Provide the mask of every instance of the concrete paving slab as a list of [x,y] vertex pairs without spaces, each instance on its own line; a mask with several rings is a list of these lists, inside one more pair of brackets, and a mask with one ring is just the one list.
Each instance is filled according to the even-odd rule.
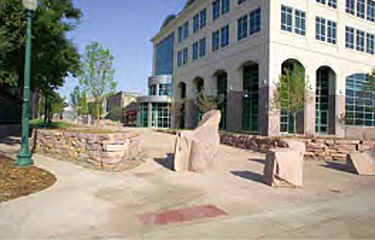
[[[150,158],[142,165],[125,173],[108,173],[89,170],[73,164],[39,155],[34,156],[35,163],[57,175],[57,183],[45,191],[12,201],[0,204],[0,238],[85,238],[89,239],[102,238],[195,238],[207,238],[294,237],[363,237],[374,238],[375,214],[375,179],[371,177],[362,177],[332,168],[325,167],[325,163],[305,161],[304,187],[300,189],[273,189],[264,184],[262,174],[264,163],[264,155],[221,145],[214,170],[206,174],[186,173],[178,174],[171,170],[174,136],[154,132],[147,130],[141,130],[142,143],[148,152]],[[228,216],[211,219],[203,219],[187,223],[178,223],[162,227],[158,226],[145,227],[136,216],[146,213],[161,212],[211,203],[226,212]],[[0,151],[10,154],[16,154],[18,147],[0,143]]]

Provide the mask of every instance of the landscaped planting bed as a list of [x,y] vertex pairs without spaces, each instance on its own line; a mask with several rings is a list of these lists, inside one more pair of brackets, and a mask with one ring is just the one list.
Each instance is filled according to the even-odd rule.
[[0,203],[4,202],[34,193],[44,190],[53,185],[56,181],[56,177],[52,174],[46,170],[35,167],[15,167],[15,161],[0,155]]

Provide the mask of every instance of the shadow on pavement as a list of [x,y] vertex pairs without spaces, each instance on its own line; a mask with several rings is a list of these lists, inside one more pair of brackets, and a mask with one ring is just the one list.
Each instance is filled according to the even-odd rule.
[[345,172],[349,173],[353,173],[350,169],[349,170],[346,164],[331,162],[326,162],[326,164],[322,165],[324,167],[336,170]]
[[264,165],[265,164],[265,160],[263,159],[258,159],[250,158],[249,161],[256,162]]
[[256,173],[248,171],[232,171],[231,173],[236,176],[249,180],[260,183],[265,184],[266,184],[265,180],[263,175]]
[[167,157],[165,158],[154,158],[154,161],[161,165],[167,169],[173,171],[174,171],[174,154],[171,153],[167,153]]

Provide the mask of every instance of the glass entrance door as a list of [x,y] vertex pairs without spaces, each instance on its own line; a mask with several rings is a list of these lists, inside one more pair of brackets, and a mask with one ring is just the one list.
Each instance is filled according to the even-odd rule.
[[317,73],[317,77],[316,82],[317,80],[316,91],[316,133],[323,134],[328,134],[329,118],[329,73],[328,69],[319,69]]

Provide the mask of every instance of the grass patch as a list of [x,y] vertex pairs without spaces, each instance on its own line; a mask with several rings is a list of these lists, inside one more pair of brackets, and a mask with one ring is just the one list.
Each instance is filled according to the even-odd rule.
[[33,126],[39,128],[57,129],[63,129],[75,126],[75,125],[65,122],[62,121],[52,122],[46,125],[42,119],[33,119],[35,120],[31,120],[30,123]]

